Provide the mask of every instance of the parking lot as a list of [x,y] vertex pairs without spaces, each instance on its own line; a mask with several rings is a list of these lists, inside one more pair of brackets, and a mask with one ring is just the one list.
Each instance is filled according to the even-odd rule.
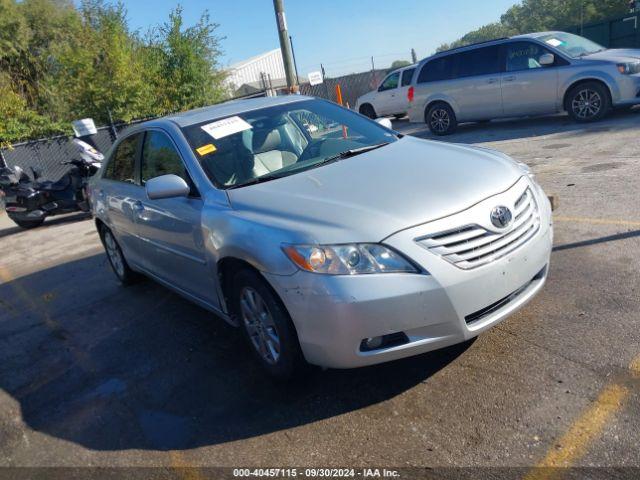
[[[555,235],[550,277],[542,293],[521,311],[471,343],[388,364],[348,371],[320,371],[293,385],[276,384],[261,374],[235,330],[205,311],[149,280],[126,289],[118,285],[108,265],[92,221],[80,215],[52,219],[36,230],[22,231],[0,214],[0,466],[161,466],[176,469],[187,466],[266,466],[521,467],[523,474],[532,466],[640,467],[640,212],[640,109],[630,113],[618,113],[597,124],[579,125],[562,116],[461,126],[457,133],[442,140],[494,147],[530,165],[546,192],[560,199],[554,215]],[[394,126],[401,132],[432,139],[425,127],[400,120]]]

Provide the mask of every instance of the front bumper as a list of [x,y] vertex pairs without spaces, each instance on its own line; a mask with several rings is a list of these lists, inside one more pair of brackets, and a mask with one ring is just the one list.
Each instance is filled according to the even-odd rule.
[[[400,251],[427,270],[430,274],[379,274],[348,276],[328,276],[299,271],[292,276],[264,275],[280,296],[288,310],[296,327],[302,351],[309,363],[334,368],[350,368],[374,364],[419,354],[468,340],[498,323],[528,302],[542,287],[546,281],[553,236],[549,203],[540,187],[534,187],[540,211],[541,226],[533,237],[514,251],[490,263],[471,270],[463,270],[417,244],[415,240],[424,230],[424,226],[404,230],[386,239],[384,243]],[[403,344],[362,352],[361,341],[367,338],[398,333],[403,331],[408,341]]]

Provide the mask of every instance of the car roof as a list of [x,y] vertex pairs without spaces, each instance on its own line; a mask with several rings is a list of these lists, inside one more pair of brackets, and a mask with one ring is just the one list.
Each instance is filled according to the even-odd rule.
[[428,60],[442,56],[446,56],[450,54],[463,52],[479,48],[502,44],[511,40],[524,39],[536,39],[543,36],[564,33],[559,31],[546,31],[542,32],[535,32],[506,37],[498,38],[466,45],[439,52],[420,61],[420,63],[424,63]]
[[219,104],[170,115],[153,121],[155,122],[159,120],[172,121],[180,127],[184,127],[215,119],[236,115],[249,111],[267,107],[288,104],[306,100],[310,100],[315,97],[300,95],[285,95],[287,96],[267,97],[232,100]]

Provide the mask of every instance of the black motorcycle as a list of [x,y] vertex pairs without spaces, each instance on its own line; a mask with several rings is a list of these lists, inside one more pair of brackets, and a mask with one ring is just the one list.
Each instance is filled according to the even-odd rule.
[[31,167],[33,179],[19,167],[0,169],[0,188],[4,193],[5,209],[9,217],[19,226],[23,228],[34,228],[40,226],[44,221],[45,217],[79,211],[89,212],[90,207],[86,193],[86,181],[99,170],[103,156],[92,147],[82,141],[75,141],[85,145],[78,145],[81,149],[81,160],[71,160],[60,164],[72,166],[68,172],[55,182],[49,181],[40,181],[41,175],[38,169]]

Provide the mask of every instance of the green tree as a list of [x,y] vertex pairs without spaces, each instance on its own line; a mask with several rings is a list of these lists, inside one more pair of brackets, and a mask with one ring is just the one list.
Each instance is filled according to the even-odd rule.
[[579,24],[581,20],[585,23],[593,22],[610,16],[621,15],[627,12],[627,0],[523,0],[522,2],[511,7],[502,15],[499,22],[486,25],[465,35],[450,44],[445,44],[439,47],[439,51],[481,41],[517,34],[549,30],[561,30]]
[[411,65],[411,62],[404,60],[394,60],[389,69],[390,71],[393,70],[407,66]]

